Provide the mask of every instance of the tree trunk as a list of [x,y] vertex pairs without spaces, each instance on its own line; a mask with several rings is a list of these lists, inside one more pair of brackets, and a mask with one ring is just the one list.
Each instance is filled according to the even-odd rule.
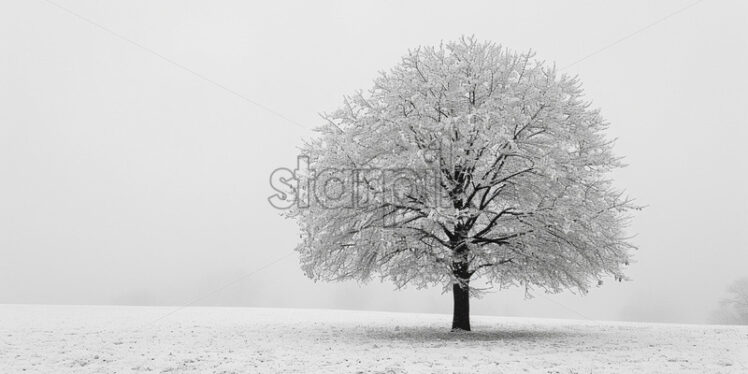
[[467,285],[466,283],[464,287],[456,283],[453,286],[453,295],[454,305],[453,314],[452,331],[456,331],[461,330],[466,331],[470,331],[469,293]]

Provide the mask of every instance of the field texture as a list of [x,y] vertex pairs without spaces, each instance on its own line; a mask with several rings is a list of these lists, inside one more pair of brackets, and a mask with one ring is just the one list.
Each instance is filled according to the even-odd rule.
[[748,327],[652,324],[489,317],[475,316],[473,333],[452,333],[448,331],[450,316],[440,315],[323,310],[195,307],[177,310],[165,307],[57,306],[0,305],[0,373],[378,373],[744,373],[748,373]]

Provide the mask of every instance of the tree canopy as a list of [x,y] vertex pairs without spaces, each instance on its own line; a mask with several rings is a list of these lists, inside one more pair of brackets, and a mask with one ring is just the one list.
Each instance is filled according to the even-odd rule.
[[369,279],[375,277],[389,280],[399,287],[411,284],[417,287],[436,286],[470,288],[469,280],[479,277],[489,285],[504,287],[519,285],[555,292],[569,288],[584,291],[607,275],[623,279],[622,265],[629,262],[632,247],[624,231],[631,210],[636,208],[630,199],[613,187],[609,173],[623,164],[612,152],[612,141],[604,136],[608,124],[584,97],[579,80],[535,59],[533,52],[517,53],[493,43],[463,37],[458,41],[410,50],[393,69],[381,73],[370,90],[347,96],[340,110],[324,115],[325,124],[301,147],[309,165],[299,189],[306,202],[288,211],[300,224],[302,239],[297,249],[306,275],[319,280]]

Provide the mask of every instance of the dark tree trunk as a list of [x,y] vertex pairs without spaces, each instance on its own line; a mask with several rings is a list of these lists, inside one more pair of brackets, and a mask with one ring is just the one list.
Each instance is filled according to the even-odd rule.
[[[453,301],[454,305],[453,314],[452,331],[470,331],[469,290],[469,281],[472,274],[469,270],[468,251],[468,247],[465,239],[470,228],[462,223],[458,223],[455,227],[454,233],[450,237],[450,244],[453,254],[452,270],[454,278],[453,291]],[[454,199],[454,207],[459,210],[463,207],[462,198]],[[461,190],[458,190],[453,196],[460,196]]]
[[454,331],[461,330],[466,331],[470,331],[469,290],[468,292],[467,281],[465,285],[455,284],[453,286],[453,297],[454,303],[452,329]]

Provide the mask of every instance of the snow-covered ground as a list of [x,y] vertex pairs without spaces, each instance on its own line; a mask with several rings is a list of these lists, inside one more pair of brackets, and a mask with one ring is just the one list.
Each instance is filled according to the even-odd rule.
[[462,334],[448,332],[450,316],[442,315],[323,310],[193,307],[170,314],[175,308],[158,307],[0,305],[0,373],[305,373],[691,373],[748,373],[748,327],[627,323],[490,317],[474,316],[474,333]]

